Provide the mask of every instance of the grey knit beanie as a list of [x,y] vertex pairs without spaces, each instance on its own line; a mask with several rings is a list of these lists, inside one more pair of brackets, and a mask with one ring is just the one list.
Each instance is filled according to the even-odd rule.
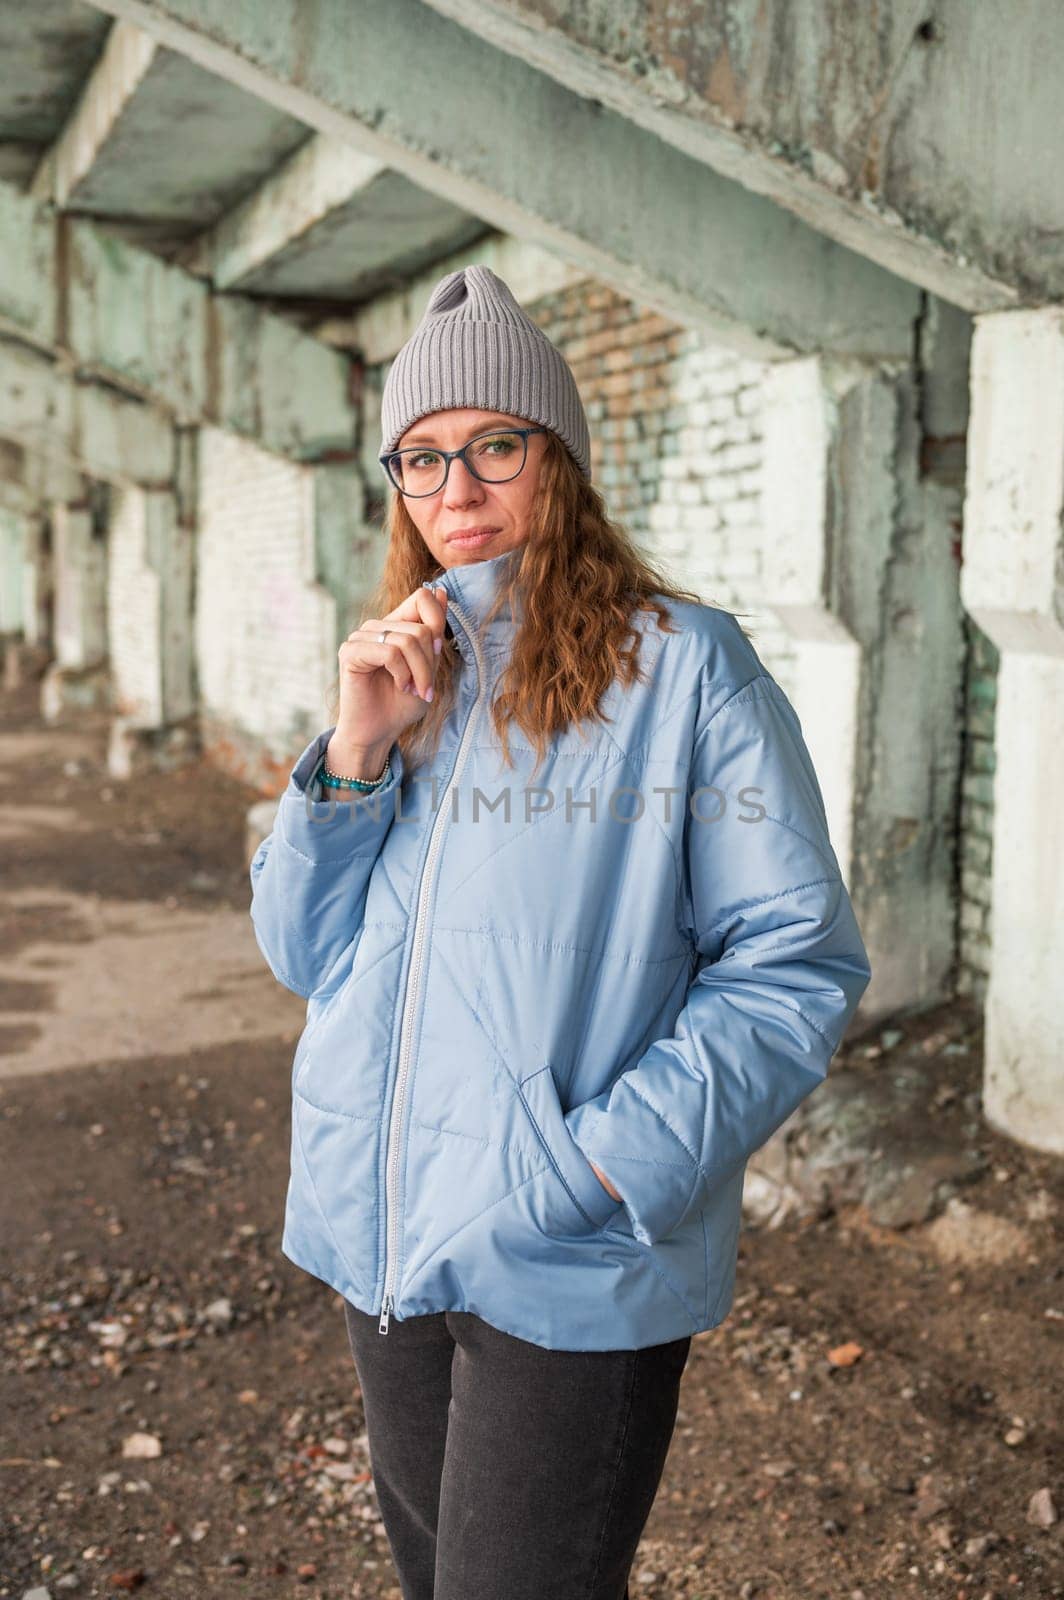
[[448,273],[435,285],[420,324],[395,357],[387,376],[382,397],[382,454],[396,448],[402,435],[418,418],[438,410],[467,407],[497,410],[550,428],[563,440],[587,480],[591,478],[589,428],[575,380],[565,358],[520,307],[506,283],[487,267],[477,264]]

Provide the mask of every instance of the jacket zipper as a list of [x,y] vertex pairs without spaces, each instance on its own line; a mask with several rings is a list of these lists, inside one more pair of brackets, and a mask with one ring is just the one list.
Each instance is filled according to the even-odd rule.
[[[398,1216],[395,1196],[398,1178],[401,1122],[411,1061],[412,1045],[412,1018],[417,1003],[423,952],[427,931],[425,913],[433,888],[433,872],[439,853],[448,810],[441,804],[434,822],[424,865],[418,887],[412,950],[402,1014],[397,1072],[390,1113],[386,1161],[385,1205],[386,1228],[384,1289],[379,1327],[380,1334],[387,1334],[395,1297],[394,1270],[398,1255]],[[447,615],[456,617],[472,646],[477,676],[477,692],[463,731],[451,781],[452,786],[459,780],[467,757],[473,725],[484,693],[485,679],[482,654],[473,629],[459,607],[449,598]]]

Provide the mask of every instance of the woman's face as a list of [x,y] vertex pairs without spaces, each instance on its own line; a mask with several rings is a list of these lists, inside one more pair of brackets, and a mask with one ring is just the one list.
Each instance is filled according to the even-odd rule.
[[[513,480],[497,483],[480,481],[459,458],[452,461],[445,486],[432,496],[405,499],[405,508],[437,561],[444,569],[500,555],[525,542],[546,442],[546,434],[535,434],[527,439],[527,457],[523,470]],[[415,447],[450,451],[463,447],[469,440],[496,427],[531,427],[527,419],[494,411],[469,408],[436,411],[418,419],[399,440],[395,449]]]

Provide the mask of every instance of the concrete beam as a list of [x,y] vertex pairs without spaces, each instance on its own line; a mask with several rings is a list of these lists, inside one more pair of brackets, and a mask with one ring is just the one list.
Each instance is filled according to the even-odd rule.
[[90,175],[98,158],[114,132],[128,104],[140,88],[160,46],[152,36],[120,20],[112,26],[103,51],[63,129],[38,166],[30,186],[32,197],[66,207],[75,197],[79,185]]
[[484,233],[484,224],[438,196],[416,186],[380,160],[324,135],[313,135],[253,193],[198,240],[195,249],[183,256],[183,264],[207,277],[218,289],[306,299],[362,300]]
[[[1064,139],[1064,105],[1053,73],[1031,75],[1032,60],[1059,60],[1064,52],[1064,12],[1055,0],[1032,0],[1020,16],[1010,7],[971,7],[967,0],[938,0],[933,8],[894,2],[868,8],[839,1],[804,7],[797,26],[789,0],[712,0],[698,4],[656,0],[633,8],[602,0],[562,8],[551,0],[426,0],[431,8],[496,45],[792,213],[826,236],[969,311],[1004,308],[1023,299],[1064,299],[1064,203],[1055,163],[1045,155]],[[978,106],[978,138],[971,137],[972,106]]]
[[330,216],[388,172],[385,163],[320,135],[311,137],[269,179],[202,239],[199,259],[217,289],[232,289],[253,278],[257,271],[300,245]]
[[421,319],[430,291],[441,277],[468,264],[486,265],[505,281],[522,304],[586,280],[587,274],[556,255],[526,241],[495,234],[434,263],[432,269],[417,276],[399,290],[380,295],[347,317],[331,317],[315,326],[316,336],[340,347],[357,350],[365,363],[374,364],[393,358]]
[[[93,0],[98,8],[132,22],[209,70],[406,174],[411,180],[501,228],[549,248],[645,304],[760,358],[824,349],[876,359],[905,359],[918,306],[916,291],[860,256],[833,243],[772,202],[746,190],[617,113],[579,95],[414,0],[391,0],[385,8],[362,0],[306,0],[298,7],[232,7],[215,0]],[[557,181],[578,161],[579,184]]]
[[190,273],[103,231],[92,223],[59,215],[0,183],[0,232],[5,240],[5,272],[0,283],[0,326],[30,346],[60,353],[66,366],[142,401],[167,413],[160,423],[168,432],[172,423],[209,422],[247,435],[268,449],[306,461],[350,452],[356,424],[348,390],[348,361],[343,355],[251,302],[217,294]]

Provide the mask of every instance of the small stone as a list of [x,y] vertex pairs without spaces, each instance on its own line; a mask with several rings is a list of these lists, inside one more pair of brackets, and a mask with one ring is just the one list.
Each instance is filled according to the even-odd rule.
[[50,1591],[45,1587],[39,1586],[23,1592],[22,1600],[51,1600]]
[[995,1532],[991,1531],[968,1539],[965,1543],[963,1552],[966,1559],[973,1562],[981,1560],[999,1541],[998,1536]]
[[1028,1221],[1037,1222],[1050,1220],[1054,1216],[1056,1209],[1056,1203],[1052,1195],[1043,1187],[1026,1201],[1025,1210]]
[[936,1215],[943,1202],[956,1187],[969,1181],[980,1172],[984,1163],[980,1153],[959,1143],[925,1142],[922,1146],[913,1142],[890,1159],[879,1161],[870,1171],[864,1185],[864,1198],[870,1220],[878,1226],[899,1229],[926,1222]]
[[136,1432],[123,1439],[122,1454],[124,1459],[154,1459],[160,1457],[163,1453],[161,1440],[153,1434],[142,1432]]
[[55,1585],[56,1589],[66,1592],[72,1592],[78,1590],[81,1586],[81,1578],[75,1573],[67,1573],[57,1579]]
[[884,1051],[889,1051],[899,1044],[905,1036],[901,1030],[893,1028],[889,1028],[882,1031],[880,1035],[880,1042]]
[[855,1365],[864,1353],[863,1347],[857,1341],[848,1341],[829,1350],[826,1357],[833,1367],[847,1367]]
[[1017,1425],[1009,1428],[1004,1437],[1004,1441],[1007,1446],[1014,1448],[1025,1442],[1027,1436],[1025,1428],[1021,1425]]
[[203,1314],[205,1319],[217,1327],[226,1327],[230,1325],[233,1319],[233,1310],[231,1301],[226,1297],[220,1297],[206,1307]]
[[146,1580],[146,1575],[143,1569],[123,1569],[112,1573],[109,1580],[112,1587],[128,1591],[132,1591],[139,1588]]
[[946,1485],[934,1474],[928,1472],[919,1478],[916,1488],[916,1504],[912,1515],[919,1521],[926,1521],[947,1508],[949,1501]]
[[1029,1501],[1026,1518],[1029,1523],[1042,1528],[1049,1528],[1057,1522],[1058,1516],[1051,1492],[1048,1487],[1043,1487],[1034,1493]]
[[926,1226],[927,1239],[941,1259],[951,1263],[974,1266],[1007,1264],[1025,1256],[1029,1247],[1029,1240],[1024,1231],[1009,1219],[980,1210],[953,1196],[948,1202],[943,1214]]

